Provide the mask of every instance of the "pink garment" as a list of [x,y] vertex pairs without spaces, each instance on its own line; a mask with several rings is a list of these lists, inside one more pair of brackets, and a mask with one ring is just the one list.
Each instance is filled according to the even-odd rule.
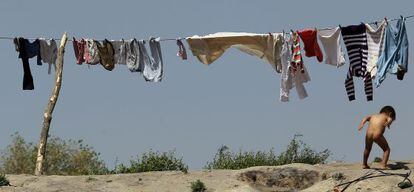
[[83,57],[86,63],[89,64],[90,64],[91,59],[92,59],[89,51],[89,47],[87,41],[88,40],[85,40],[84,51]]
[[74,51],[76,59],[77,64],[79,64],[81,65],[85,60],[84,56],[86,41],[82,38],[80,41],[76,40],[73,36],[73,43]]

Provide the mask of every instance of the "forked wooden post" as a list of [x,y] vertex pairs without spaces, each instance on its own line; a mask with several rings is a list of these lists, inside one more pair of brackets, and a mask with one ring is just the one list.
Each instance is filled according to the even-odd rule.
[[65,31],[61,39],[60,45],[58,49],[58,53],[56,62],[55,81],[55,85],[50,98],[49,102],[46,107],[44,114],[43,126],[41,132],[36,163],[35,174],[38,176],[43,174],[43,165],[46,153],[46,148],[49,131],[50,125],[52,118],[52,114],[59,96],[59,93],[61,88],[64,57],[65,47],[67,40],[67,35]]

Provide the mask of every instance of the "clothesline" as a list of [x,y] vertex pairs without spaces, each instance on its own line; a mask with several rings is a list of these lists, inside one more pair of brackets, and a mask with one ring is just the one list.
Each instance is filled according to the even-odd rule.
[[[185,39],[186,38],[167,38],[163,39],[160,39],[160,41],[173,41]],[[15,37],[0,36],[0,40],[13,40]],[[35,40],[40,38],[25,38],[29,40]],[[62,40],[59,38],[53,38],[55,40]],[[67,42],[68,41],[73,41],[73,40],[68,38]],[[103,39],[99,40],[96,41],[103,41]],[[52,38],[48,38],[51,39],[52,39]]]
[[[383,18],[388,22],[396,21],[400,18],[395,18],[391,19]],[[376,26],[378,22],[381,22],[381,20],[376,20],[378,21],[368,22],[368,24],[376,24]],[[333,27],[329,28],[329,27],[327,28],[321,28],[318,30],[330,30],[335,28]],[[414,15],[410,15],[410,16],[405,17],[405,19],[412,18],[414,17]]]
[[[186,38],[182,38],[178,37],[180,38],[161,38],[160,41],[175,41],[179,39],[180,40],[184,39]],[[16,37],[0,36],[0,40],[12,40]],[[398,18],[389,19],[383,18],[385,19],[389,22],[398,20]],[[376,24],[382,20],[376,20],[378,21],[369,22],[369,24]],[[320,30],[330,30],[334,28],[330,27],[332,28],[326,27],[328,28],[320,28]],[[405,19],[413,18],[414,16],[414,15],[410,15],[404,18],[407,18]],[[25,38],[31,40],[35,40],[39,38]],[[56,40],[62,40],[59,38],[52,38]],[[68,41],[72,41],[72,39],[68,39]],[[285,34],[290,34],[287,32],[285,32]],[[104,41],[102,40],[96,40],[99,41]]]

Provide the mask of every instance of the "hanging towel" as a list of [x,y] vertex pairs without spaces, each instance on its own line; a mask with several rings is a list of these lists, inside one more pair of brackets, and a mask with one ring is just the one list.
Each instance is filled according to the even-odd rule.
[[39,38],[40,50],[40,54],[43,62],[49,64],[48,69],[48,74],[51,74],[51,66],[53,65],[56,71],[56,63],[58,49],[56,41],[53,39],[48,40],[41,38],[40,40]]
[[84,55],[85,47],[86,43],[84,39],[83,38],[80,40],[76,40],[74,36],[72,41],[73,43],[74,52],[76,59],[76,63],[80,65],[84,63],[82,62],[85,62]]
[[160,38],[155,38],[151,37],[149,41],[149,45],[151,52],[151,56],[149,56],[146,48],[145,47],[145,41],[142,41],[142,40],[138,42],[140,51],[141,52],[140,57],[141,55],[140,60],[142,57],[143,67],[143,73],[142,71],[145,80],[147,81],[154,82],[158,82],[162,80],[163,72],[163,62],[162,58],[160,42],[159,43]]
[[373,89],[371,76],[367,69],[367,65],[368,49],[367,42],[366,27],[364,23],[359,25],[352,25],[345,27],[341,27],[341,31],[345,45],[346,45],[348,55],[350,64],[345,83],[347,94],[350,101],[355,100],[355,93],[354,86],[353,77],[362,77],[364,81],[364,87],[366,96],[368,101],[373,101]]
[[132,72],[142,72],[143,66],[142,56],[141,54],[139,45],[137,40],[135,39],[128,41],[125,46],[126,56],[126,64],[128,69]]
[[300,99],[305,99],[308,95],[306,90],[303,84],[309,82],[310,80],[309,74],[304,66],[303,67],[304,72],[297,71],[299,70],[294,71],[290,69],[292,63],[291,61],[293,56],[292,53],[293,42],[290,37],[286,37],[282,47],[281,54],[281,64],[282,68],[281,75],[280,100],[280,101],[285,102],[289,101],[290,90],[296,87],[296,90]]
[[366,30],[367,35],[368,51],[367,67],[367,71],[370,72],[372,78],[376,76],[377,70],[377,62],[382,52],[383,48],[384,38],[385,28],[387,24],[385,20],[384,20],[377,29],[374,29],[373,27],[366,23],[366,27],[367,31]]
[[396,28],[390,25],[387,25],[385,34],[384,47],[383,51],[377,63],[378,70],[375,82],[377,87],[384,81],[386,77],[386,73],[396,74],[398,80],[403,80],[405,74],[408,70],[408,65],[409,45],[406,28],[405,24],[406,18],[402,17],[397,21]]
[[114,59],[116,64],[126,64],[126,52],[125,48],[127,41],[126,43],[123,39],[121,40],[112,40],[110,41],[113,47],[114,51]]
[[16,50],[17,51],[19,52],[19,56],[18,56],[22,61],[24,74],[23,79],[23,90],[32,90],[34,89],[33,76],[32,77],[29,61],[29,59],[34,57],[37,56],[37,65],[42,65],[40,51],[40,46],[39,41],[37,38],[34,42],[30,43],[29,40],[28,40],[24,38],[20,37],[18,38],[14,38],[14,42]]
[[101,64],[106,70],[111,71],[114,69],[115,65],[114,54],[114,50],[111,43],[106,39],[104,39],[102,46],[98,41],[97,46],[100,57],[100,62]]
[[323,54],[318,44],[317,37],[317,31],[313,29],[304,29],[306,30],[298,31],[298,33],[304,44],[305,55],[308,57],[312,57],[316,56],[318,61],[321,62],[323,61]]
[[340,27],[335,27],[337,28],[329,29],[322,29],[318,30],[318,37],[324,49],[326,58],[325,63],[339,67],[344,65],[345,63],[344,53],[343,52],[340,44],[341,36],[341,32]]
[[279,73],[281,72],[280,54],[282,45],[282,33],[263,34],[259,34],[238,32],[220,32],[218,33],[212,34],[200,37],[201,36],[195,36],[187,38],[187,41],[192,52],[199,60],[201,62],[205,64],[211,64],[221,56],[223,55],[225,51],[231,47],[235,47],[241,51],[253,56],[259,57],[267,62]]

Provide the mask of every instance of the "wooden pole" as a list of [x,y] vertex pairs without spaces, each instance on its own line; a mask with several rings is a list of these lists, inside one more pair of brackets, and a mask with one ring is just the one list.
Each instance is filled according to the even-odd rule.
[[61,87],[62,81],[63,63],[64,51],[67,40],[67,35],[65,31],[61,39],[60,45],[58,49],[58,53],[56,62],[55,81],[55,85],[50,98],[49,102],[46,107],[44,114],[43,126],[41,132],[36,163],[35,174],[38,176],[43,174],[43,165],[45,157],[46,152],[46,148],[49,131],[50,125],[52,118],[52,114],[59,96],[59,94]]

